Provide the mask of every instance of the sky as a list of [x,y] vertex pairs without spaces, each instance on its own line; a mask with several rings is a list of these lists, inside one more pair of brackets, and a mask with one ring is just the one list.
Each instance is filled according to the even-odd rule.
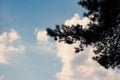
[[85,51],[84,51],[79,54],[75,54],[74,51],[74,47],[78,46],[79,42],[74,43],[76,44],[70,45],[63,43],[65,42],[57,43],[59,42],[54,42],[53,39],[46,35],[46,31],[45,31],[47,27],[54,28],[56,24],[62,25],[63,24],[71,26],[71,25],[75,25],[79,24],[83,25],[85,29],[87,24],[91,21],[87,18],[82,16],[84,11],[85,11],[82,7],[77,4],[79,0],[0,0],[0,80],[89,80],[102,80],[119,80],[120,78],[120,70],[114,69],[116,70],[107,69],[109,70],[107,70],[102,67],[96,62],[90,58],[94,55],[91,47],[86,48]]

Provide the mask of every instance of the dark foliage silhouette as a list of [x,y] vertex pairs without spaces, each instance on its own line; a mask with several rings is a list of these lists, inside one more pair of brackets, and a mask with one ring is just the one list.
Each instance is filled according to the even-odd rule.
[[[82,25],[78,24],[79,25],[75,26],[74,25],[70,27],[65,25],[59,26],[60,25],[56,25],[56,29],[52,30],[54,29],[47,28],[47,32],[49,36],[54,37],[54,39],[60,42],[63,41],[67,43],[68,44],[72,44],[78,41],[80,42],[79,47],[75,47],[75,52],[78,53],[80,52],[78,51],[83,51],[85,47],[90,46],[95,47],[94,53],[97,55],[93,57],[93,60],[96,60],[99,64],[107,69],[108,68],[112,68],[114,69],[115,67],[120,68],[120,0],[80,0],[79,5],[80,5],[88,10],[88,12],[84,13],[84,16],[86,16],[93,22],[91,22],[86,26],[89,26],[90,27],[86,29],[82,28]],[[95,23],[96,22],[98,23]]]

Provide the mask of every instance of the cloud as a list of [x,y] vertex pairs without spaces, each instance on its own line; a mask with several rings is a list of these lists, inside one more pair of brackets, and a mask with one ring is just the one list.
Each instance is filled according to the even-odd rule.
[[20,45],[16,48],[15,46],[8,46],[8,50],[7,48],[8,52],[16,52],[14,51],[19,52],[21,53],[25,51],[26,47],[24,45]]
[[[50,52],[56,52],[57,48],[56,47],[56,43],[50,41],[49,38],[51,37],[48,36],[46,31],[44,30],[43,30],[36,28],[35,31],[36,38],[39,49],[43,51]],[[73,18],[66,20],[64,24],[70,26],[79,24],[83,25],[84,29],[86,26],[90,21],[87,17],[86,17],[81,20],[80,19],[79,15],[77,14],[75,14]]]
[[12,29],[8,32],[4,32],[0,34],[0,64],[5,64],[9,62],[7,59],[7,56],[5,56],[6,54],[14,52],[17,53],[23,53],[21,52],[25,51],[25,46],[20,43],[20,37],[17,32],[13,29]]
[[16,40],[20,39],[20,38],[17,32],[13,29],[10,30],[12,31],[8,34],[9,42],[11,43],[15,41]]
[[47,36],[47,32],[44,30],[37,30],[36,33],[36,39],[40,42],[47,43],[49,38],[49,36]]
[[[57,57],[60,58],[60,59],[63,64],[61,71],[56,74],[57,79],[60,80],[89,80],[87,79],[92,80],[119,80],[120,78],[120,73],[115,71],[116,70],[109,69],[107,70],[100,66],[97,62],[93,61],[91,57],[94,55],[93,50],[93,48],[91,47],[86,48],[84,51],[78,54],[74,53],[74,47],[78,46],[79,42],[76,43],[71,45],[67,44],[63,43],[65,42],[58,43],[56,42],[58,48]],[[85,18],[81,19],[80,19],[78,14],[75,14],[73,18],[66,20],[65,23],[66,25],[70,25],[74,24],[75,25],[79,23],[80,24],[84,25],[85,28],[85,24],[86,26],[88,22],[89,24],[89,20]]]
[[60,59],[63,64],[61,72],[57,73],[56,78],[57,76],[58,80],[71,80],[71,76],[73,75],[73,72],[71,64],[72,61],[76,55],[74,53],[73,47],[74,48],[73,46],[75,45],[70,45],[66,44],[63,42],[61,43],[57,43],[58,50],[57,55],[58,59],[59,57]]
[[[46,51],[50,53],[56,52],[57,49],[57,57],[61,60],[62,64],[63,64],[60,72],[56,73],[56,76],[57,80],[89,80],[87,79],[92,80],[119,80],[120,78],[120,74],[118,70],[118,72],[114,70],[110,69],[107,70],[102,67],[96,62],[92,60],[92,56],[94,55],[93,50],[93,48],[91,47],[86,48],[84,51],[78,54],[74,53],[74,47],[75,47],[79,46],[79,42],[75,42],[77,43],[71,45],[67,44],[66,44],[63,42],[60,43],[56,42],[55,43],[51,41],[50,40],[48,35],[47,37],[47,34],[45,30],[36,29],[35,32],[36,37],[37,41],[37,45],[38,45],[40,50],[45,52]],[[79,24],[83,25],[83,28],[86,28],[87,24],[91,21],[89,19],[85,17],[86,18],[80,19],[80,18],[78,14],[75,14],[72,18],[65,21],[65,24],[71,26],[71,25],[75,25]]]
[[86,17],[85,17],[82,19],[80,19],[79,14],[75,13],[77,14],[73,14],[75,15],[70,19],[67,19],[64,24],[70,26],[79,24],[83,26],[83,28],[86,28],[88,23],[91,21]]
[[49,38],[49,36],[48,36],[46,31],[45,30],[35,29],[35,33],[37,42],[37,45],[41,51],[52,53],[55,53],[57,49],[55,43],[50,41]]

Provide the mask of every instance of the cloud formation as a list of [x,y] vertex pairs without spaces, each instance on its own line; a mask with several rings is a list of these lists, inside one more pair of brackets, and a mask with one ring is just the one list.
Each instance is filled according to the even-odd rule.
[[[41,50],[46,51],[50,53],[52,52],[56,52],[55,50],[57,50],[57,53],[56,54],[57,56],[61,61],[63,65],[62,66],[61,71],[56,74],[56,76],[57,80],[89,80],[87,79],[92,80],[119,80],[120,78],[120,73],[110,69],[107,70],[102,67],[96,62],[92,60],[92,56],[94,55],[92,47],[89,47],[87,48],[82,52],[78,54],[74,53],[75,52],[74,47],[75,47],[79,46],[79,42],[75,42],[77,43],[71,45],[67,44],[66,44],[63,42],[60,43],[56,42],[54,43],[49,40],[49,36],[47,36],[47,32],[44,30],[36,29],[35,32],[38,45],[40,49]],[[79,14],[75,14],[72,18],[65,21],[65,25],[66,25],[70,26],[79,24],[83,25],[83,28],[86,28],[87,24],[91,21],[89,19],[85,17],[86,18],[80,19]],[[57,46],[57,49],[56,48]]]
[[49,38],[49,36],[48,36],[46,31],[44,30],[36,29],[35,32],[37,43],[37,45],[41,51],[52,53],[55,53],[57,48],[56,47],[55,43],[50,41]]
[[[86,48],[84,51],[78,54],[74,53],[74,47],[78,46],[79,42],[72,45],[66,44],[63,42],[61,43],[57,43],[58,50],[57,55],[58,59],[59,57],[60,59],[63,64],[61,71],[56,74],[57,79],[60,80],[89,80],[87,79],[92,80],[119,80],[120,78],[120,73],[117,72],[113,70],[109,69],[107,70],[100,66],[97,62],[93,61],[91,57],[94,55],[93,50],[91,47]],[[78,14],[75,14],[74,17],[65,21],[65,24],[70,26],[73,25],[81,24],[82,25],[85,27],[90,20],[86,18],[80,19]]]
[[77,43],[73,45],[69,45],[62,43],[58,43],[58,51],[59,49],[57,56],[58,57],[62,60],[61,61],[63,64],[61,71],[56,74],[57,79],[60,80],[89,80],[87,79],[92,80],[108,80],[106,79],[113,80],[119,80],[120,78],[120,74],[111,69],[107,70],[102,67],[90,58],[95,54],[93,54],[92,49],[91,47],[88,48],[84,51],[78,54],[75,54],[74,51],[74,47],[77,46]]
[[17,32],[13,29],[12,29],[8,32],[4,32],[0,34],[0,64],[5,64],[9,62],[7,59],[6,54],[9,53],[15,52],[18,53],[23,53],[21,52],[25,51],[25,46],[20,43],[20,37]]
[[70,19],[67,19],[64,24],[70,26],[79,24],[83,26],[83,28],[86,28],[86,25],[91,21],[86,17],[85,17],[82,19],[80,19],[79,14],[75,13],[77,14],[73,14],[75,15]]

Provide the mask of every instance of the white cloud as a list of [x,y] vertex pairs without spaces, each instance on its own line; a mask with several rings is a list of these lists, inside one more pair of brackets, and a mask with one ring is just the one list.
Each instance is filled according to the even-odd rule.
[[[61,71],[56,74],[57,79],[60,80],[89,80],[87,79],[92,80],[119,80],[120,78],[120,73],[117,72],[113,70],[109,69],[107,70],[102,67],[96,62],[92,60],[92,56],[94,55],[92,50],[94,50],[90,47],[86,48],[84,51],[78,54],[74,53],[74,47],[78,46],[79,42],[72,45],[65,44],[64,42],[60,43],[56,43],[58,48],[57,57],[60,58],[60,59],[63,64]],[[71,26],[73,24],[75,25],[79,23],[80,24],[84,25],[84,27],[86,26],[89,21],[89,20],[85,18],[84,17],[81,21],[78,14],[75,14],[75,16],[73,18],[66,21],[65,20],[65,24]]]
[[61,61],[63,64],[61,71],[56,74],[57,79],[60,80],[89,80],[87,79],[92,80],[109,80],[107,79],[112,80],[119,80],[120,78],[120,74],[116,72],[115,71],[110,69],[108,70],[105,69],[98,64],[96,63],[98,62],[93,61],[91,57],[93,56],[92,48],[90,47],[86,49],[84,49],[86,50],[78,54],[74,53],[74,47],[79,45],[78,44],[78,43],[72,45],[68,45],[63,43],[57,43],[58,49],[57,57],[61,59]]
[[55,53],[56,51],[56,47],[55,43],[54,43],[49,40],[49,36],[48,36],[46,31],[45,30],[41,30],[37,29],[36,28],[35,33],[37,41],[37,45],[41,51],[52,53]]
[[[55,52],[53,51],[57,50],[57,56],[61,61],[63,65],[61,71],[56,74],[57,79],[60,80],[89,80],[87,79],[92,80],[119,80],[120,78],[120,73],[110,69],[107,70],[102,67],[96,62],[92,60],[92,56],[94,55],[92,50],[94,50],[90,47],[86,48],[84,51],[78,54],[74,53],[74,47],[78,46],[79,44],[79,42],[76,43],[71,45],[67,44],[63,43],[65,42],[57,43],[59,42],[54,43],[50,41],[49,40],[49,36],[46,35],[46,31],[42,30],[36,29],[35,34],[36,34],[36,38],[38,43],[38,45],[40,49],[41,50],[49,52]],[[71,26],[71,25],[75,25],[79,24],[83,25],[83,28],[86,28],[87,23],[88,23],[91,21],[87,18],[80,19],[79,15],[77,14],[75,14],[74,17],[65,21],[65,24]],[[57,47],[58,49],[55,48]]]
[[25,51],[26,47],[24,45],[20,45],[16,48],[15,46],[8,46],[8,47],[7,51],[10,52],[16,52],[14,51],[19,52],[21,53]]
[[17,53],[23,53],[21,52],[25,51],[25,46],[20,43],[20,37],[17,32],[13,29],[12,29],[8,32],[4,32],[0,34],[0,64],[5,64],[9,62],[7,59],[7,57],[5,55],[8,53],[16,52]]
[[57,43],[58,50],[57,57],[59,57],[60,58],[62,63],[63,63],[63,66],[61,72],[57,73],[56,78],[57,76],[58,80],[71,80],[71,76],[73,75],[73,72],[71,64],[72,61],[76,55],[74,53],[74,47],[73,46],[75,45],[70,45],[66,44],[63,42],[61,43]]
[[36,37],[39,42],[47,43],[49,38],[49,36],[47,36],[47,32],[44,30],[39,30],[38,32],[37,30],[37,34]]
[[20,37],[17,32],[13,29],[10,30],[12,31],[8,33],[9,42],[11,43],[16,40],[20,39]]
[[86,28],[88,23],[91,21],[86,17],[85,17],[82,19],[80,19],[79,14],[78,15],[77,13],[73,15],[75,16],[70,19],[66,20],[64,24],[70,26],[79,24],[84,26],[82,27],[85,28]]

